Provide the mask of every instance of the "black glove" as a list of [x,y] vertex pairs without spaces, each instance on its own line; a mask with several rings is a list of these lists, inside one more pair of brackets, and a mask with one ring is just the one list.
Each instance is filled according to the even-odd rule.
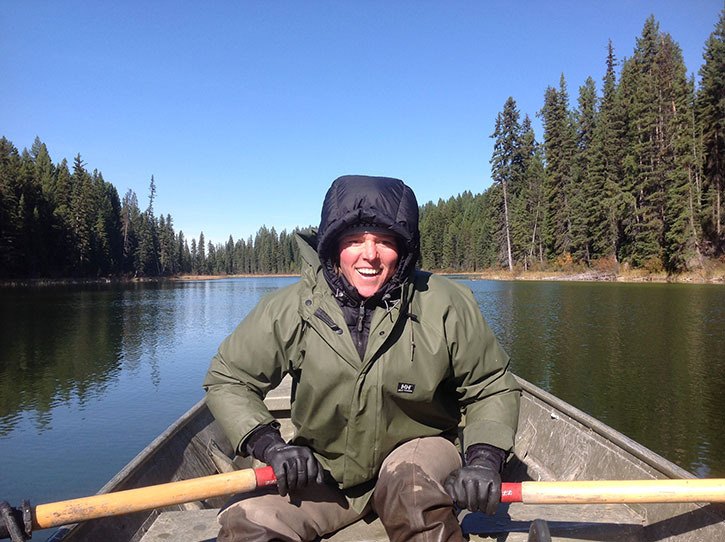
[[490,515],[495,513],[501,498],[501,471],[506,455],[505,451],[493,446],[485,444],[477,444],[469,447],[466,452],[466,465],[450,474],[444,482],[445,490],[457,505],[472,511],[481,511]]
[[298,446],[282,443],[270,446],[265,453],[265,462],[272,467],[277,478],[278,491],[281,496],[285,496],[288,492],[293,493],[313,482],[323,484],[323,470],[309,447],[303,446]]
[[243,444],[243,448],[257,459],[266,463],[273,468],[277,481],[278,492],[282,496],[293,493],[313,482],[323,484],[323,470],[310,448],[303,446],[288,445],[281,436],[277,425],[267,425],[259,428],[252,433]]

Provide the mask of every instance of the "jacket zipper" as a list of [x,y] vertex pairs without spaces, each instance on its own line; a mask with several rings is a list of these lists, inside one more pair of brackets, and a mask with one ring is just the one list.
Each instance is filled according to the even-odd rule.
[[343,330],[339,327],[327,313],[320,308],[315,310],[314,315],[329,327],[334,332],[339,335],[343,334]]
[[358,313],[357,325],[357,329],[358,333],[362,332],[363,331],[363,327],[365,315],[365,308],[364,303],[363,301],[360,305]]

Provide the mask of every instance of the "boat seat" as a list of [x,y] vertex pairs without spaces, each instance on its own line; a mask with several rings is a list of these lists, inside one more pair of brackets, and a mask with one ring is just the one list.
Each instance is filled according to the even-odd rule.
[[[462,512],[460,516],[463,529],[471,541],[505,540],[509,542],[524,542],[529,540],[529,531],[533,522],[538,519],[545,519],[555,542],[570,542],[586,540],[637,541],[643,539],[643,519],[625,505],[537,505],[514,503],[500,506],[497,515],[488,516],[478,513]],[[215,542],[218,529],[216,518],[219,509],[194,510],[161,512],[139,542]],[[381,523],[374,517],[369,517],[323,539],[332,542],[382,542],[388,540]]]

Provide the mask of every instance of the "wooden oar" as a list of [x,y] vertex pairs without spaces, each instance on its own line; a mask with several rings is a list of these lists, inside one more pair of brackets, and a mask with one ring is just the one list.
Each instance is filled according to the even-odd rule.
[[[253,491],[257,488],[277,484],[271,466],[255,469],[247,469],[193,479],[97,495],[35,506],[31,511],[32,529],[45,529],[105,517],[120,515],[216,497]],[[673,480],[649,480],[542,482],[503,483],[502,488],[502,502],[577,504],[620,503],[701,502],[725,502],[725,479],[677,479]],[[9,536],[7,529],[0,525],[0,538]]]
[[[216,497],[253,491],[257,488],[276,484],[276,479],[271,466],[255,469],[245,469],[221,474],[133,489],[114,492],[52,503],[35,505],[31,511],[32,530],[44,529],[86,521],[94,519],[120,515]],[[4,526],[0,524],[0,538],[5,538],[9,536]]]
[[596,504],[619,503],[694,503],[725,502],[725,479],[661,479],[659,480],[627,480],[551,482],[535,481],[502,484],[502,502],[521,502],[525,504]]

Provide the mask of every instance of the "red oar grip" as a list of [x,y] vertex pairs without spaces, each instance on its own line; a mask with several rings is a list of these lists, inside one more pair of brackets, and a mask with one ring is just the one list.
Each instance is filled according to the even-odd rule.
[[507,503],[522,502],[522,483],[502,483],[502,487],[501,491],[502,495],[501,500],[502,503]]
[[277,481],[272,466],[268,466],[255,469],[255,475],[257,487],[264,487],[277,484]]

